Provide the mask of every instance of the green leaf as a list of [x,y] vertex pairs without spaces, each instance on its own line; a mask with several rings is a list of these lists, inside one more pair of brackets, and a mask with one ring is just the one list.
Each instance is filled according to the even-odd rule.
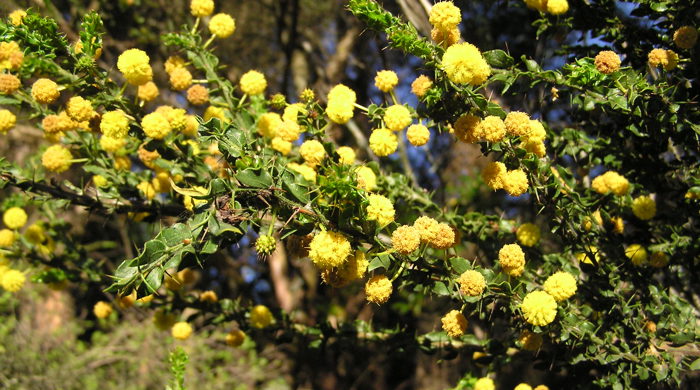
[[453,271],[458,274],[461,274],[471,268],[468,261],[465,259],[461,257],[454,257],[450,259],[450,264],[452,268]]
[[257,175],[254,170],[250,168],[241,171],[235,175],[236,179],[246,186],[254,188],[269,188],[272,184],[272,179],[267,171],[263,170]]
[[368,267],[367,271],[369,272],[374,270],[378,268],[381,268],[388,269],[390,265],[390,257],[387,255],[381,255],[373,258]]
[[501,50],[491,50],[483,53],[485,59],[489,66],[496,68],[507,68],[513,65],[514,61],[513,57],[509,56],[505,51]]
[[700,358],[699,358],[694,361],[694,362],[690,364],[689,368],[691,371],[695,371],[700,370]]
[[186,239],[191,239],[192,233],[189,228],[189,227],[182,223],[176,223],[170,227],[162,230],[160,234],[161,237],[167,246],[173,246],[182,243]]
[[164,273],[162,268],[158,267],[151,270],[145,279],[146,288],[149,293],[155,293],[160,287],[162,283],[163,279],[163,275]]
[[291,193],[294,198],[303,204],[307,204],[310,200],[307,186],[299,183],[296,181],[296,177],[289,171],[285,171],[282,177],[283,181],[282,186],[285,191]]
[[447,286],[444,282],[436,282],[433,287],[432,290],[436,295],[445,296],[449,296],[450,292]]

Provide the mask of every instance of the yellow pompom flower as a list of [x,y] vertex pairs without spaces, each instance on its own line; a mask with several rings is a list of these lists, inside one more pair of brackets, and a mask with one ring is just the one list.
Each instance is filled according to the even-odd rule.
[[366,208],[367,216],[367,220],[372,220],[376,221],[378,226],[382,228],[394,221],[395,211],[392,202],[387,198],[381,195],[371,194],[368,198],[369,203]]
[[249,317],[250,325],[255,328],[262,329],[267,327],[271,325],[274,320],[274,318],[270,310],[266,306],[262,305],[256,305],[251,309]]
[[354,163],[356,159],[356,155],[355,151],[351,148],[347,146],[342,146],[336,149],[336,153],[340,156],[339,160],[339,164],[350,165]]
[[293,145],[292,143],[283,139],[279,137],[274,137],[271,141],[271,146],[273,150],[275,150],[283,155],[286,155],[290,153],[292,149]]
[[94,175],[92,179],[95,186],[99,188],[106,187],[109,183],[107,179],[104,176],[100,175]]
[[520,335],[518,340],[521,344],[522,348],[528,351],[536,351],[540,349],[543,343],[543,337],[539,334],[534,333],[528,330],[524,330]]
[[190,10],[192,15],[196,17],[203,17],[211,15],[214,10],[214,0],[192,0],[190,4]]
[[258,134],[265,137],[272,138],[276,137],[276,130],[282,123],[282,119],[279,114],[270,112],[268,112],[261,115],[259,119],[256,127]]
[[70,98],[67,104],[66,112],[70,118],[76,121],[80,122],[89,120],[93,116],[94,112],[91,102],[79,96],[75,96]]
[[411,87],[411,92],[419,98],[423,97],[427,92],[433,85],[432,81],[429,77],[424,75],[420,75],[412,82]]
[[57,84],[53,81],[49,79],[44,78],[40,78],[33,83],[31,90],[31,94],[33,99],[39,103],[46,104],[50,104],[56,101],[60,95]]
[[155,197],[157,193],[155,188],[151,182],[147,181],[142,181],[136,186],[139,191],[146,199],[151,200]]
[[172,326],[171,331],[171,335],[176,339],[181,340],[185,340],[189,338],[193,333],[193,329],[191,325],[187,322],[181,321],[182,322],[177,322]]
[[420,232],[414,226],[402,225],[395,230],[392,234],[391,240],[393,248],[400,254],[408,255],[415,251],[420,246]]
[[17,9],[10,13],[8,16],[12,25],[17,26],[19,26],[22,22],[23,18],[27,16],[27,12],[21,9]]
[[143,130],[146,135],[154,139],[162,139],[166,137],[172,130],[171,125],[166,116],[156,112],[145,115],[142,120],[141,125]]
[[608,50],[602,51],[597,54],[594,60],[595,68],[600,72],[604,74],[608,74],[612,73],[616,71],[620,68],[621,62],[619,55],[613,51]]
[[42,156],[42,165],[50,172],[60,173],[68,170],[72,163],[73,157],[70,150],[60,145],[52,145],[46,149]]
[[327,96],[327,102],[326,113],[331,121],[338,124],[345,124],[354,116],[354,105],[356,102],[356,94],[352,89],[340,83],[331,89]]
[[107,136],[102,136],[100,139],[100,146],[105,152],[113,153],[118,151],[126,145],[126,138],[115,138]]
[[287,120],[283,120],[278,123],[274,131],[275,136],[279,137],[289,142],[295,142],[299,137],[301,132],[301,128],[296,122]]
[[560,15],[565,13],[569,10],[569,5],[567,0],[547,0],[546,4],[547,12],[553,15]]
[[671,50],[659,49],[658,48],[650,51],[648,55],[648,62],[650,66],[654,68],[658,67],[662,67],[667,71],[673,70],[677,65],[678,61],[678,55]]
[[155,100],[159,95],[159,90],[156,84],[151,81],[150,81],[138,86],[137,93],[137,97],[141,100],[145,102],[149,102]]
[[371,303],[381,304],[386,303],[391,295],[393,289],[392,282],[384,275],[375,275],[369,279],[365,286],[365,292],[367,301]]
[[240,87],[243,93],[250,95],[256,95],[264,93],[264,92],[267,87],[267,82],[264,75],[256,70],[251,70],[243,74],[239,82]]
[[473,143],[478,141],[478,137],[476,137],[476,129],[482,119],[474,115],[470,114],[465,114],[460,117],[454,124],[454,132],[457,138],[463,142],[468,143]]
[[115,138],[124,138],[127,136],[129,128],[129,121],[125,114],[119,110],[106,112],[101,116],[100,129],[104,136]]
[[377,185],[377,180],[376,175],[372,169],[366,166],[359,166],[355,171],[356,178],[358,187],[366,191],[372,191],[376,189]]
[[543,285],[544,290],[549,294],[557,301],[562,301],[567,299],[575,294],[577,289],[576,279],[570,273],[561,271],[559,271],[548,277]]
[[452,1],[443,1],[435,4],[430,10],[429,21],[434,27],[444,31],[447,31],[456,28],[461,21],[462,17],[460,9],[453,4]]
[[0,275],[0,286],[7,291],[13,293],[19,291],[23,286],[26,280],[26,277],[24,273],[20,271],[12,269],[8,269]]
[[299,147],[299,152],[302,157],[307,165],[314,167],[318,165],[325,159],[327,155],[322,143],[316,140],[307,140]]
[[477,47],[468,43],[459,43],[448,47],[442,58],[442,68],[446,73],[449,80],[457,84],[468,84],[476,86],[485,82],[491,73],[491,70]]
[[351,250],[350,242],[342,233],[330,231],[321,231],[314,236],[309,245],[309,256],[313,262],[318,268],[323,269],[338,267],[344,264],[350,254]]
[[153,72],[149,63],[151,58],[143,51],[139,49],[128,49],[118,57],[117,67],[124,76],[128,83],[137,86],[142,85],[152,80]]
[[171,73],[175,70],[186,66],[186,62],[182,57],[175,55],[168,57],[164,64],[164,66],[166,73],[170,74]]
[[496,190],[503,188],[507,172],[506,166],[500,162],[489,162],[484,168],[482,172],[482,177],[484,181],[491,189]]
[[455,241],[456,237],[455,232],[448,224],[444,223],[438,223],[436,233],[429,242],[428,244],[432,247],[436,249],[446,249],[451,247],[455,245]]
[[698,37],[698,32],[696,28],[692,26],[682,26],[675,31],[673,35],[673,40],[676,45],[677,46],[682,49],[690,49],[696,44]]
[[127,156],[117,156],[115,157],[114,158],[114,168],[119,171],[120,170],[128,171],[131,167],[131,159]]
[[507,192],[512,196],[519,196],[526,192],[529,185],[527,176],[524,171],[520,169],[516,169],[507,172],[503,177],[503,189]]
[[389,92],[393,90],[399,82],[397,74],[393,71],[389,70],[380,70],[375,77],[375,86],[383,92]]
[[613,171],[608,171],[593,179],[591,186],[596,192],[603,194],[610,192],[618,196],[626,195],[629,189],[629,183],[627,179]]
[[547,325],[553,321],[557,312],[557,304],[555,300],[551,295],[544,291],[534,291],[527,294],[520,306],[526,321],[531,324],[537,326],[543,326]]
[[412,120],[410,111],[404,105],[400,105],[396,104],[391,106],[386,109],[383,119],[387,128],[394,131],[400,131],[410,124]]
[[14,243],[16,239],[16,237],[15,232],[9,229],[4,229],[0,230],[0,248],[7,248],[11,247]]
[[526,262],[524,253],[518,244],[506,244],[499,251],[499,263],[505,272],[511,276],[518,276],[522,274]]
[[417,218],[413,226],[419,231],[420,237],[421,242],[426,243],[430,243],[436,240],[436,236],[440,233],[440,228],[439,223],[434,219],[426,216],[422,216]]
[[21,80],[16,76],[8,73],[0,74],[0,94],[5,94],[9,95],[14,93],[19,89],[21,85]]
[[533,390],[549,390],[549,387],[545,385],[540,385],[536,386]]
[[16,117],[13,113],[3,108],[0,112],[0,134],[5,134],[15,126],[16,122]]
[[431,37],[432,41],[440,45],[441,47],[446,48],[455,44],[460,40],[461,36],[459,28],[455,27],[456,28],[447,31],[434,28],[431,31]]
[[483,275],[479,272],[475,270],[468,270],[461,274],[457,281],[460,285],[460,292],[465,295],[472,296],[477,296],[482,294],[486,287],[486,281]]
[[243,331],[239,330],[233,330],[226,335],[225,340],[226,344],[232,347],[238,347],[243,344],[246,338],[246,334]]
[[525,136],[530,132],[530,128],[531,124],[529,115],[522,112],[514,111],[507,114],[506,118],[504,122],[508,133],[515,136]]
[[646,220],[652,219],[656,214],[656,202],[651,197],[647,196],[640,196],[633,200],[632,205],[632,210],[635,216],[637,216],[639,219]]
[[226,116],[226,112],[223,108],[212,106],[208,106],[204,113],[203,118],[205,122],[215,118],[219,120],[224,123],[228,123],[230,120]]
[[480,139],[483,139],[489,142],[499,142],[506,136],[506,126],[503,120],[496,116],[488,116],[477,124],[474,130],[474,136]]
[[547,10],[546,3],[547,5],[547,0],[525,0],[526,7],[537,10],[541,12],[546,12]]
[[93,307],[93,313],[97,319],[104,319],[110,316],[113,311],[113,306],[109,303],[105,301],[98,301]]
[[388,156],[396,151],[398,147],[398,137],[390,130],[384,128],[374,129],[370,137],[369,142],[370,148],[377,156],[382,157]]
[[546,156],[546,147],[543,141],[533,140],[528,138],[522,142],[521,147],[527,151],[528,153],[532,153],[538,157],[542,158]]
[[539,241],[541,236],[541,232],[538,226],[531,223],[525,223],[518,227],[516,232],[516,236],[520,244],[529,247],[536,245]]
[[315,183],[317,174],[315,170],[307,165],[303,164],[292,163],[288,163],[287,168],[300,174],[304,177],[304,179],[310,182]]
[[485,377],[483,377],[478,379],[474,385],[474,390],[495,390],[495,386],[494,382],[491,378]]
[[421,124],[415,124],[408,127],[407,133],[407,138],[412,145],[416,146],[420,146],[425,145],[428,141],[430,137],[430,133],[429,129],[425,126]]
[[647,261],[648,254],[645,248],[639,244],[630,244],[625,250],[625,256],[636,266],[640,266],[644,265]]
[[293,121],[298,123],[298,118],[299,114],[306,115],[307,111],[302,103],[294,103],[296,104],[291,104],[285,107],[282,117],[282,119]]
[[454,338],[461,337],[465,332],[467,328],[468,322],[464,315],[460,311],[456,310],[452,310],[444,316],[441,320],[442,324],[442,328],[449,336]]
[[235,21],[230,15],[224,13],[220,13],[213,16],[210,20],[209,24],[209,28],[210,32],[218,38],[226,38],[233,34],[236,28]]
[[187,91],[187,99],[189,103],[196,106],[203,105],[209,102],[209,93],[208,89],[204,86],[197,84],[190,87]]
[[530,141],[543,141],[546,137],[546,131],[543,125],[540,121],[536,120],[530,120],[530,125],[528,131],[525,135],[525,140]]
[[171,85],[173,89],[179,91],[184,90],[190,87],[192,83],[193,78],[191,73],[186,68],[182,67],[183,68],[178,68],[169,74],[169,80]]
[[669,256],[666,254],[662,252],[653,252],[649,258],[649,264],[653,267],[657,268],[661,268],[665,266],[669,263]]
[[[525,383],[520,383],[513,389],[516,390],[533,390],[531,386],[529,384]],[[549,0],[550,2],[553,0]]]

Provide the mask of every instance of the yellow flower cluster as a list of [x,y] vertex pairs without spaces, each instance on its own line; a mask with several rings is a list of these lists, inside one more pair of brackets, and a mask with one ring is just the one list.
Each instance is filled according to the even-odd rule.
[[367,301],[371,303],[382,304],[388,301],[393,289],[392,282],[384,275],[375,275],[369,279],[365,286],[365,292]]
[[[15,232],[9,229],[1,229],[0,232],[0,248],[7,248],[11,247],[14,243],[16,239],[16,235]],[[0,265],[1,268],[3,266],[1,265]]]
[[548,277],[543,286],[544,290],[549,294],[557,301],[563,301],[574,295],[577,289],[576,279],[568,272],[559,271]]
[[256,95],[263,94],[267,86],[267,82],[265,76],[261,73],[254,70],[250,70],[241,76],[239,83],[242,92],[248,95]]
[[203,105],[209,102],[209,91],[206,87],[199,84],[192,85],[187,91],[187,99],[190,104],[197,106]]
[[523,273],[526,261],[525,259],[525,255],[521,248],[518,244],[506,244],[499,251],[499,262],[504,271],[509,275],[517,277]]
[[377,180],[376,175],[373,170],[369,167],[365,166],[360,166],[354,171],[356,176],[358,187],[366,191],[372,191],[376,189],[377,185]]
[[421,124],[414,124],[409,127],[406,134],[409,141],[412,145],[416,146],[420,146],[425,145],[429,141],[430,137],[430,133],[429,129],[425,126]]
[[341,164],[350,165],[354,163],[356,159],[356,155],[355,151],[351,148],[347,146],[342,146],[338,148],[337,147],[336,152],[340,157],[338,162]]
[[15,126],[16,122],[16,117],[13,113],[6,109],[2,109],[0,112],[0,134],[5,134]]
[[494,390],[496,389],[494,381],[490,378],[486,377],[482,377],[477,380],[474,385],[474,390]]
[[208,16],[212,14],[215,6],[213,0],[192,0],[190,4],[190,10],[192,15],[196,17],[203,17]]
[[656,214],[656,202],[651,197],[647,196],[639,196],[633,200],[632,205],[632,210],[635,216],[642,220],[648,220],[653,218]]
[[281,117],[278,113],[268,112],[262,114],[259,118],[256,128],[258,133],[262,136],[269,138],[274,138],[276,135],[276,130],[283,122]]
[[288,168],[302,175],[304,179],[310,182],[316,182],[316,171],[311,167],[307,165],[303,164],[291,163],[291,162],[287,164],[287,168]]
[[370,194],[368,198],[368,204],[366,208],[367,216],[367,220],[371,220],[376,221],[378,226],[382,228],[394,221],[395,210],[391,201],[387,198],[381,195],[374,194]]
[[12,94],[18,90],[21,85],[21,82],[18,77],[8,73],[0,74],[0,94],[4,94],[8,95]]
[[271,325],[274,321],[274,317],[271,312],[266,306],[262,305],[255,305],[251,310],[249,316],[250,325],[255,328],[262,329],[267,327]]
[[113,311],[113,306],[109,303],[105,301],[98,301],[93,307],[93,313],[97,319],[104,319],[110,316]]
[[300,154],[305,161],[305,164],[311,167],[315,167],[321,163],[325,159],[327,155],[322,143],[316,140],[307,140],[300,146],[299,151]]
[[46,149],[42,156],[42,165],[49,171],[57,173],[60,173],[68,170],[72,163],[73,157],[70,150],[60,145],[52,145]]
[[460,9],[454,5],[452,1],[437,2],[431,9],[429,17],[429,22],[436,28],[443,31],[449,31],[457,27],[460,22],[461,22],[462,18]]
[[446,73],[449,80],[457,84],[468,84],[476,86],[484,83],[491,73],[491,70],[477,47],[468,43],[461,43],[450,46],[443,55],[442,60],[442,68]]
[[420,246],[421,236],[419,230],[413,226],[407,225],[402,225],[393,232],[391,239],[393,248],[400,254],[408,255],[415,251]]
[[19,229],[25,225],[27,221],[28,217],[26,213],[22,208],[18,207],[9,207],[3,214],[3,222],[7,228],[15,230]]
[[154,112],[144,116],[142,119],[141,124],[143,130],[146,135],[154,139],[162,139],[166,137],[172,130],[171,125],[166,116],[158,112]]
[[375,80],[375,85],[380,91],[385,92],[389,92],[393,90],[399,82],[397,74],[393,71],[389,70],[382,70],[376,73]]
[[225,340],[226,344],[233,347],[237,347],[241,345],[242,345],[245,340],[246,336],[244,332],[240,330],[233,330],[226,335]]
[[74,96],[69,99],[66,106],[66,112],[70,118],[76,121],[80,122],[89,120],[95,113],[92,106],[91,102],[79,96]]
[[372,130],[369,140],[370,148],[377,156],[382,157],[388,156],[396,151],[398,147],[398,137],[390,130],[383,128]]
[[20,68],[22,64],[24,59],[24,55],[22,51],[17,43],[13,41],[7,42],[0,42],[0,70],[8,69],[11,70],[16,70]]
[[354,116],[354,106],[356,102],[356,95],[354,91],[346,86],[341,84],[339,84],[332,88],[327,97],[328,105],[327,103],[326,113],[331,121],[338,124],[345,124]]
[[145,102],[149,102],[154,100],[158,97],[160,93],[158,88],[154,82],[150,81],[138,86],[137,93],[137,97],[141,100]]
[[692,26],[682,26],[675,31],[673,35],[673,40],[676,45],[677,46],[682,49],[690,49],[696,44],[698,37],[698,32],[696,28]]
[[424,75],[420,75],[413,81],[411,85],[411,92],[419,98],[422,98],[433,85],[432,81],[429,77]]
[[387,108],[383,117],[384,122],[387,128],[393,131],[397,132],[402,130],[411,124],[412,119],[410,111],[403,105],[396,104]]
[[597,54],[594,60],[595,68],[600,72],[604,74],[608,74],[612,73],[616,71],[620,68],[621,62],[619,55],[613,51],[608,50],[602,51]]
[[475,270],[468,270],[461,274],[457,281],[460,285],[460,290],[462,294],[470,296],[477,296],[483,293],[483,292],[486,287],[486,281],[483,275],[479,272]]
[[316,266],[321,269],[326,269],[340,266],[344,264],[350,254],[351,250],[350,242],[342,233],[330,231],[322,231],[315,235],[309,245],[309,256]]
[[235,21],[230,15],[223,13],[218,13],[211,18],[209,22],[209,29],[210,33],[218,38],[226,38],[232,35],[235,31],[236,26]]
[[40,78],[33,83],[31,90],[31,94],[34,100],[39,103],[46,104],[50,104],[57,100],[60,95],[57,84],[53,81],[49,79],[44,78]]
[[631,244],[624,251],[627,258],[636,266],[641,266],[647,263],[648,254],[646,250],[642,245],[638,244]]
[[293,145],[292,143],[283,139],[279,137],[274,137],[271,141],[270,146],[271,144],[272,150],[273,149],[277,151],[283,155],[286,155],[290,153],[292,149]]
[[360,250],[356,250],[354,255],[349,256],[348,261],[340,267],[323,270],[321,275],[324,282],[334,287],[339,288],[344,286],[355,280],[361,279],[365,276],[369,263],[364,252]]
[[553,15],[559,15],[564,13],[568,11],[569,6],[567,0],[525,0],[525,5],[529,8],[537,10],[541,12],[547,12]]
[[537,326],[543,326],[547,325],[553,321],[557,312],[557,304],[555,300],[551,295],[544,291],[534,291],[527,294],[520,306],[526,321],[531,324]]
[[189,338],[193,333],[193,329],[191,325],[186,322],[182,321],[174,324],[171,329],[171,334],[173,338],[180,340],[185,340]]
[[123,112],[119,110],[108,111],[101,116],[100,129],[104,136],[119,139],[124,138],[127,136],[129,128],[129,120]]
[[17,270],[4,266],[0,266],[0,287],[9,292],[13,293],[19,291],[23,287],[26,280],[25,274],[21,271]]
[[456,310],[452,310],[444,316],[441,320],[442,324],[442,328],[449,336],[454,338],[461,337],[465,332],[468,326],[468,322],[464,315],[460,311]]
[[673,50],[657,49],[659,48],[651,50],[648,54],[648,61],[649,65],[653,68],[659,67],[663,67],[665,71],[670,71],[676,68],[679,61],[679,57]]
[[442,47],[447,48],[455,44],[460,40],[461,36],[459,29],[456,27],[448,31],[444,31],[434,27],[431,31],[431,39]]
[[152,80],[153,72],[149,63],[151,58],[143,51],[139,49],[129,49],[122,53],[118,58],[117,67],[124,76],[128,83],[137,86],[142,85]]
[[592,180],[591,186],[593,190],[601,194],[606,194],[610,192],[618,196],[623,196],[627,194],[629,189],[629,183],[626,178],[614,171],[608,171],[598,176]]
[[516,236],[520,244],[524,246],[531,247],[535,245],[539,242],[541,236],[541,232],[538,226],[531,223],[525,223],[518,227],[516,231]]
[[27,16],[27,12],[21,9],[17,9],[9,14],[8,17],[10,20],[11,24],[15,26],[19,26],[22,22],[23,18]]
[[191,86],[192,84],[193,77],[190,71],[184,67],[179,67],[181,68],[177,68],[170,73],[169,74],[169,80],[171,85],[173,89],[178,91],[185,90]]
[[539,350],[543,343],[543,337],[539,334],[534,333],[528,330],[524,330],[520,335],[518,340],[521,344],[522,348],[528,351],[535,351]]

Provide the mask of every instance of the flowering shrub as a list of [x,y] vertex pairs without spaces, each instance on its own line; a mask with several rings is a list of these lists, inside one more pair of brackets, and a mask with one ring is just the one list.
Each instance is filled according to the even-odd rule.
[[[638,37],[607,19],[588,20],[587,14],[605,15],[613,5],[549,0],[507,5],[538,13],[537,36],[568,31],[591,32],[610,50],[587,44],[563,45],[565,65],[548,71],[532,58],[469,43],[461,35],[462,11],[452,2],[437,2],[430,13],[431,39],[372,0],[349,0],[346,8],[368,28],[385,35],[390,47],[422,61],[421,73],[406,81],[387,68],[369,75],[379,102],[366,105],[349,85],[336,84],[326,93],[305,88],[298,97],[273,94],[264,73],[253,69],[232,81],[222,72],[215,43],[232,36],[243,21],[215,11],[213,2],[192,0],[189,24],[161,39],[170,56],[161,69],[141,48],[127,48],[106,68],[97,63],[103,48],[103,22],[95,12],[84,15],[79,42],[69,43],[54,21],[29,10],[0,21],[0,133],[20,132],[19,124],[43,130],[44,141],[26,161],[0,160],[3,224],[0,234],[0,287],[14,295],[30,282],[64,289],[67,285],[99,284],[106,295],[91,308],[94,317],[104,322],[135,305],[153,310],[153,323],[181,342],[216,327],[225,331],[223,342],[235,348],[256,337],[317,348],[343,348],[336,340],[359,340],[387,347],[445,353],[444,359],[460,356],[476,361],[457,383],[457,388],[494,389],[512,364],[545,363],[550,386],[564,386],[569,374],[602,388],[646,388],[654,384],[679,385],[700,363],[697,354],[697,282],[694,270],[700,258],[700,159],[700,116],[693,86],[697,72],[697,28],[682,23],[691,6],[682,2],[644,3],[632,13],[659,23],[654,35]],[[376,319],[335,317],[328,303],[300,315],[273,304],[263,305],[254,292],[234,282],[217,292],[199,278],[237,273],[239,268],[215,259],[232,259],[231,248],[253,238],[260,273],[274,272],[274,257],[286,253],[306,289],[325,289],[316,299],[331,302],[338,289],[346,297],[363,296]],[[436,139],[474,148],[483,164],[464,186],[480,188],[492,204],[467,198],[447,201],[420,188],[408,154],[431,146]],[[105,227],[118,220],[123,236],[110,229],[77,236],[66,221],[72,205],[100,218]],[[538,87],[549,91],[538,108],[500,103]],[[329,135],[334,130],[358,132],[357,122],[368,126],[355,144],[341,145]],[[420,317],[433,327],[401,324],[378,313]],[[182,97],[179,105],[157,105],[165,88]],[[408,83],[418,103],[412,106],[397,88]],[[153,74],[166,73],[169,85],[156,85]],[[626,38],[641,42],[631,49]]]

